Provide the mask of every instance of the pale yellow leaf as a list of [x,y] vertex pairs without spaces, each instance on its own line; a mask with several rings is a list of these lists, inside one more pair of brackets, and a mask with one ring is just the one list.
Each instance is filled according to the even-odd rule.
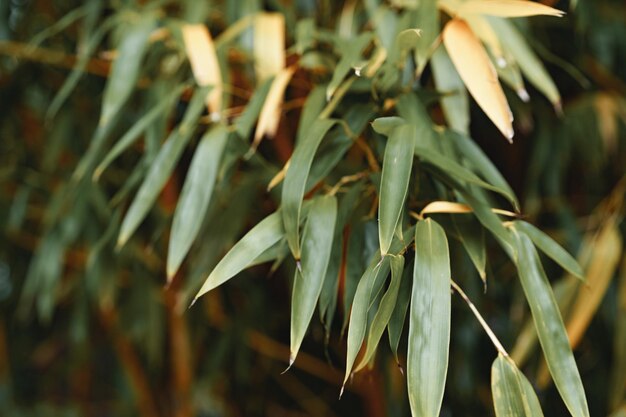
[[502,17],[522,17],[540,15],[545,15],[561,17],[565,14],[564,12],[537,2],[521,0],[468,0],[461,5],[457,11],[459,15],[463,16],[471,14],[483,14]]
[[500,66],[504,64],[503,50],[499,38],[485,17],[479,14],[466,15],[464,18],[474,33],[488,48],[492,55],[495,59],[496,65]]
[[285,176],[290,164],[291,160],[290,158],[285,164],[281,170],[271,179],[267,187],[267,191],[270,191],[284,180]]
[[443,31],[443,42],[454,65],[470,93],[484,112],[510,142],[514,134],[512,124],[513,117],[500,83],[495,69],[481,43],[464,20],[460,19],[452,19],[445,27]]
[[421,214],[438,213],[472,213],[472,208],[464,204],[460,203],[445,201],[435,201],[430,203],[422,210]]
[[255,151],[264,136],[274,137],[280,120],[281,109],[284,93],[289,82],[295,71],[295,67],[281,69],[272,82],[271,86],[259,115],[251,151]]
[[593,103],[596,111],[597,120],[599,132],[604,145],[605,150],[608,152],[614,152],[617,146],[618,130],[617,115],[618,111],[618,104],[614,96],[604,93],[600,93],[596,95]]
[[604,296],[614,274],[622,255],[622,239],[614,221],[610,220],[601,230],[593,246],[593,253],[586,274],[588,285],[580,289],[567,321],[566,327],[572,349],[577,346]]
[[256,67],[257,81],[260,82],[272,76],[277,76],[285,67],[285,23],[284,16],[280,13],[261,13],[256,16],[254,26],[254,58]]
[[220,69],[216,52],[211,36],[207,28],[202,24],[183,24],[181,29],[186,50],[194,76],[198,85],[203,86],[213,86],[207,97],[207,105],[211,113],[220,112],[222,103],[222,81]]

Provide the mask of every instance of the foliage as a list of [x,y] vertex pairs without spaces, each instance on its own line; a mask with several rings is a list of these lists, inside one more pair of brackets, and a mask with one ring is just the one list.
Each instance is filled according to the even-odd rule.
[[[0,292],[3,314],[0,329],[0,406],[5,415],[78,415],[105,412],[117,415],[294,415],[293,408],[312,415],[474,415],[525,416],[570,414],[576,417],[626,412],[626,265],[622,251],[626,153],[626,75],[620,63],[626,56],[624,5],[612,1],[538,2],[508,0],[272,1],[91,1],[59,5],[2,3],[2,55],[2,212],[6,237],[0,249]],[[293,369],[280,375],[283,362]]]

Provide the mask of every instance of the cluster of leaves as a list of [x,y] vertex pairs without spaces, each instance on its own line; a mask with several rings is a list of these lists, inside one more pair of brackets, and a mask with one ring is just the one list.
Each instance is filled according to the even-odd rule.
[[[409,404],[413,416],[441,414],[450,354],[453,288],[465,301],[495,346],[490,382],[496,416],[534,416],[543,414],[536,392],[519,368],[531,357],[538,342],[546,360],[537,377],[545,387],[551,377],[571,416],[590,416],[582,381],[572,353],[607,291],[622,256],[620,227],[626,183],[623,179],[596,210],[586,237],[571,238],[581,245],[579,263],[552,238],[522,218],[544,213],[542,194],[559,195],[570,157],[578,152],[591,161],[584,139],[585,129],[600,133],[606,150],[620,158],[625,104],[619,93],[602,93],[565,107],[563,122],[552,130],[546,115],[537,135],[549,136],[558,131],[564,141],[539,140],[534,152],[525,212],[502,174],[470,136],[470,94],[482,112],[506,139],[514,138],[513,114],[523,122],[533,119],[524,78],[559,111],[564,107],[557,87],[520,26],[509,18],[545,15],[545,23],[564,13],[543,4],[520,0],[366,1],[313,9],[308,1],[290,8],[273,1],[268,13],[255,1],[218,3],[157,1],[106,5],[99,1],[88,2],[48,27],[21,49],[7,42],[9,53],[63,65],[67,60],[40,46],[81,23],[73,70],[46,104],[50,131],[39,173],[13,167],[10,176],[26,171],[24,185],[13,192],[6,227],[26,246],[30,239],[16,232],[35,221],[40,234],[22,286],[18,313],[28,318],[35,304],[39,319],[49,323],[61,305],[73,299],[71,326],[75,340],[86,343],[90,309],[107,328],[125,326],[135,340],[148,340],[146,353],[154,364],[162,361],[165,319],[157,301],[163,297],[172,324],[199,311],[185,308],[206,293],[210,319],[219,328],[227,325],[216,288],[248,268],[273,261],[271,270],[292,277],[289,363],[297,366],[300,348],[317,309],[328,344],[336,327],[346,336],[344,387],[356,371],[373,368],[385,329],[394,360],[405,369]],[[488,289],[489,264],[514,265],[531,313],[510,355],[459,285],[472,288],[475,274]],[[91,97],[102,85],[90,82],[91,91],[79,91],[85,71],[107,74],[98,119],[78,120],[72,112],[78,92]],[[539,251],[567,274],[552,290]],[[616,377],[610,408],[620,409],[625,381]],[[145,320],[130,326],[124,317],[142,306]],[[616,346],[623,350],[624,309],[622,304]],[[68,134],[91,137],[86,148]],[[592,294],[579,291],[586,275]],[[23,148],[11,142],[3,145],[10,153]],[[46,210],[29,218],[36,202]],[[564,157],[560,164],[551,163],[554,152]],[[141,399],[141,383],[135,378],[135,389]],[[578,76],[575,69],[561,63],[565,70]],[[257,308],[266,315],[271,303]],[[617,370],[624,370],[625,353]],[[544,99],[533,93],[533,103]]]

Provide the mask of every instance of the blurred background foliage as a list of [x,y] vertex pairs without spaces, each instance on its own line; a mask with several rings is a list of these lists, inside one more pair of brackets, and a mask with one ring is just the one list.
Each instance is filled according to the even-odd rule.
[[[409,0],[344,2],[326,0],[156,1],[69,1],[3,0],[0,4],[0,213],[4,235],[0,245],[0,412],[4,416],[186,416],[409,415],[404,378],[388,348],[382,348],[374,368],[356,375],[341,400],[336,400],[344,367],[346,307],[340,303],[329,340],[316,314],[294,367],[283,375],[289,355],[290,280],[293,264],[257,265],[185,310],[205,278],[230,246],[278,205],[278,195],[265,189],[291,155],[303,103],[315,85],[330,78],[337,60],[329,43],[312,53],[306,25],[331,33],[346,31],[346,10],[356,7],[354,28],[369,27],[368,10],[381,6],[385,21],[376,30],[395,24]],[[589,277],[587,289],[546,258],[544,263],[572,341],[592,416],[626,416],[626,259],[622,253],[626,152],[626,5],[620,0],[543,1],[568,13],[564,18],[515,19],[545,64],[562,96],[562,113],[529,84],[530,102],[524,102],[508,85],[504,90],[515,117],[515,140],[511,146],[472,101],[470,133],[520,196],[522,214],[576,255]],[[288,88],[274,139],[262,141],[251,157],[248,138],[253,124],[241,126],[245,140],[227,141],[212,199],[186,261],[166,287],[166,260],[171,221],[194,152],[187,146],[146,218],[123,248],[115,245],[124,215],[168,133],[187,115],[193,78],[176,26],[183,22],[207,24],[215,43],[225,87],[223,97],[235,118],[262,85],[254,84],[253,33],[245,17],[261,11],[281,12],[285,17],[288,65],[301,60]],[[561,400],[546,374],[514,266],[489,242],[488,294],[460,246],[451,245],[452,271],[537,390],[547,416],[567,415]],[[159,103],[164,109],[142,132],[143,140],[132,144],[96,180],[77,178],[77,166],[89,156],[103,124],[99,117],[103,91],[128,17],[153,16],[159,29],[172,30],[172,37],[153,32],[129,100],[103,137],[121,137]],[[488,374],[496,351],[460,298],[453,297],[450,366],[441,416],[494,415]],[[369,156],[381,162],[384,142],[371,140],[372,149],[355,144],[333,172],[331,184],[356,170]],[[428,108],[435,123],[445,123],[429,65],[418,80],[421,99],[435,103]],[[378,240],[375,221],[354,226],[364,254]],[[350,119],[350,108],[368,106],[367,88],[338,105],[343,118]],[[360,217],[371,211],[369,198],[357,211]],[[180,100],[172,95],[180,85],[185,89]],[[208,125],[212,115],[203,114],[198,123]],[[105,155],[100,149],[89,170]]]

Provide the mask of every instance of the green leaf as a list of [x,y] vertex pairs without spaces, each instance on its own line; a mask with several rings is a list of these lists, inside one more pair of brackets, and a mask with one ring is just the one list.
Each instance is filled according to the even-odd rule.
[[556,386],[572,416],[577,417],[589,417],[589,413],[585,393],[558,307],[535,248],[529,237],[522,233],[514,233],[518,257],[517,268],[525,295],[529,304],[540,342],[546,358],[547,364]]
[[440,47],[436,50],[431,59],[431,66],[436,87],[438,91],[447,93],[449,94],[441,98],[441,104],[444,115],[450,128],[465,134],[469,133],[470,114],[469,109],[469,98],[465,86],[448,55],[445,49]]
[[296,138],[296,143],[298,143],[302,137],[306,136],[311,126],[321,113],[326,104],[325,87],[324,85],[319,85],[310,92],[303,107],[299,122]]
[[543,417],[543,413],[540,406],[539,401],[531,385],[524,375],[519,371],[511,359],[500,354],[493,363],[491,373],[491,380],[493,400],[497,417]]
[[241,115],[237,117],[234,123],[235,130],[240,137],[246,139],[248,138],[255,123],[258,118],[273,81],[275,77],[270,77],[263,81],[260,86],[257,87]]
[[325,196],[316,199],[312,202],[303,234],[301,270],[296,269],[293,287],[291,315],[291,339],[289,365],[294,362],[305,334],[314,312],[324,281],[329,263],[331,249],[333,245],[334,228],[337,215],[337,202],[335,196]]
[[388,333],[391,350],[397,363],[399,364],[398,353],[398,348],[404,325],[411,295],[413,269],[411,264],[410,268],[405,268],[401,282],[396,305],[388,324]]
[[201,296],[222,284],[243,270],[252,265],[256,258],[260,256],[285,236],[282,224],[282,217],[280,211],[277,211],[268,216],[260,222],[241,238],[220,261],[209,275],[194,298],[194,302]]
[[393,130],[385,148],[380,189],[379,208],[379,237],[381,253],[384,257],[391,245],[394,233],[399,223],[407,194],[413,160],[413,154],[415,129],[408,125],[404,125]]
[[372,360],[383,333],[389,322],[397,303],[398,295],[402,279],[404,266],[404,255],[389,255],[390,259],[391,277],[391,281],[387,290],[381,300],[377,311],[371,324],[368,335],[365,353],[359,363],[355,368],[355,373],[364,367]]
[[432,51],[432,45],[436,40],[440,32],[439,23],[439,15],[436,1],[420,1],[417,9],[414,13],[415,27],[421,29],[421,37],[418,39],[415,51],[415,60],[417,64],[417,74],[421,74],[427,63]]
[[226,126],[221,124],[212,128],[204,134],[195,152],[188,171],[187,176],[178,201],[174,215],[168,250],[167,267],[167,273],[169,281],[173,277],[197,236],[208,207],[216,180],[219,165],[228,136],[228,130]]
[[337,120],[326,119],[322,120],[318,119],[313,124],[307,136],[303,138],[294,151],[291,158],[291,162],[286,173],[282,191],[282,209],[284,226],[289,246],[292,253],[296,260],[300,260],[300,234],[299,230],[301,210],[306,183],[314,156],[322,140],[326,134],[335,124]]
[[488,182],[500,190],[501,194],[504,193],[506,199],[512,203],[514,208],[518,211],[520,206],[513,190],[493,163],[485,154],[482,150],[470,137],[448,130],[444,132],[445,138],[451,141],[456,148],[459,154],[463,156],[480,175]]
[[404,124],[406,124],[406,120],[400,117],[394,116],[388,117],[379,117],[372,121],[371,125],[374,130],[378,133],[385,136],[390,136],[393,130]]
[[145,179],[135,197],[123,221],[118,240],[118,246],[123,246],[134,232],[145,217],[157,198],[160,192],[170,176],[180,156],[191,136],[198,120],[205,106],[204,102],[208,89],[203,88],[196,90],[183,119],[175,131],[171,133],[159,152],[156,158],[152,163]]
[[458,234],[459,239],[475,267],[482,281],[486,286],[486,252],[484,230],[474,219],[469,216],[452,216],[453,222]]
[[361,59],[361,53],[371,41],[372,37],[372,32],[364,32],[355,39],[351,39],[348,41],[337,41],[339,46],[338,49],[342,55],[334,70],[332,78],[326,89],[326,99],[330,100],[347,75],[350,73],[354,65],[358,64]]
[[103,96],[101,113],[99,125],[106,125],[120,110],[135,89],[138,78],[141,70],[143,57],[147,49],[148,38],[156,26],[157,22],[154,15],[149,12],[132,16],[133,21],[123,23],[127,29],[117,50],[117,54],[112,66]]
[[382,258],[375,256],[360,280],[355,293],[350,316],[350,320],[348,329],[347,346],[346,369],[343,383],[344,387],[350,375],[358,353],[360,351],[367,329],[369,307],[372,299],[374,283],[388,277],[390,257],[388,256]]
[[523,73],[530,82],[549,99],[552,104],[559,107],[561,99],[558,89],[542,63],[534,52],[529,46],[524,38],[516,28],[513,23],[506,19],[489,16],[488,20],[505,48],[506,47],[518,64]]
[[581,267],[576,260],[555,241],[549,236],[531,224],[520,220],[515,222],[516,229],[527,235],[538,248],[557,263],[568,272],[584,281],[585,281],[584,273]]
[[438,416],[440,412],[444,391],[447,370],[450,335],[451,300],[450,287],[450,263],[447,239],[444,231],[432,218],[418,222],[415,231],[415,255],[410,315],[407,367],[407,384],[412,416]]
[[98,179],[104,171],[110,164],[114,160],[140,137],[142,133],[168,110],[170,109],[173,104],[175,99],[181,94],[185,86],[184,85],[176,88],[164,97],[159,98],[157,103],[147,112],[122,136],[99,164],[94,173],[94,179]]

